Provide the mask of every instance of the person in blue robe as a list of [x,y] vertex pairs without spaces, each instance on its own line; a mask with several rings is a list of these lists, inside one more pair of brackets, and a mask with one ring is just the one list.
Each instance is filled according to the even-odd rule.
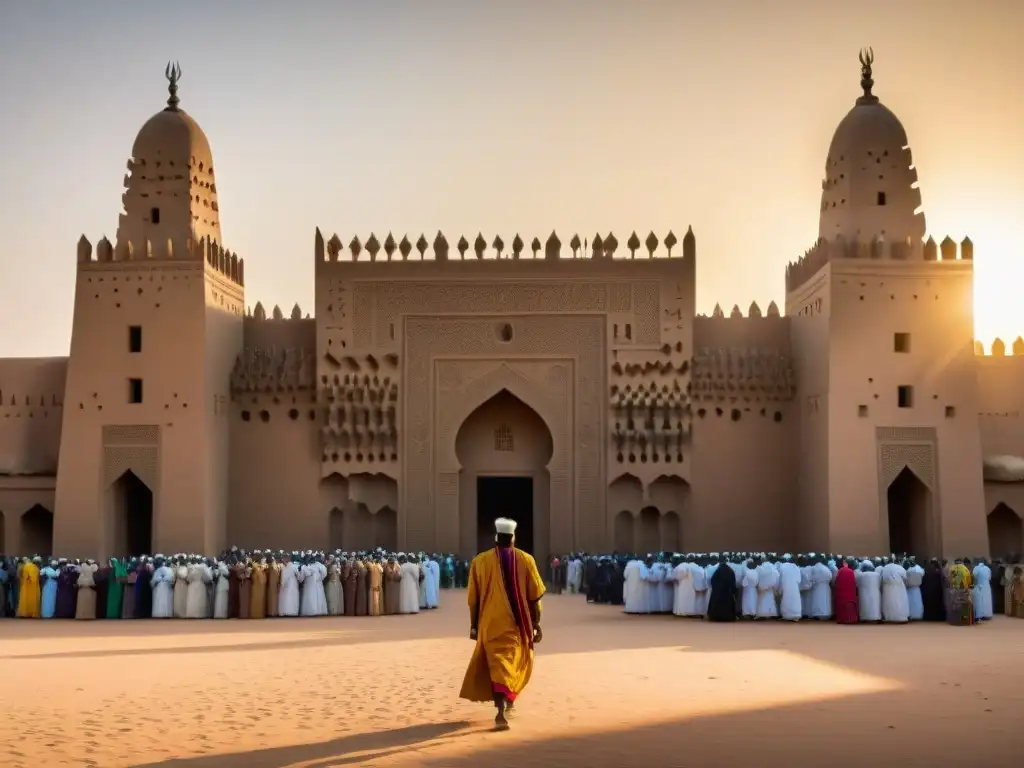
[[40,574],[40,579],[42,587],[41,598],[41,618],[45,619],[54,618],[56,607],[57,594],[59,579],[59,572],[57,568],[58,562],[55,560],[50,560],[47,566],[41,569]]

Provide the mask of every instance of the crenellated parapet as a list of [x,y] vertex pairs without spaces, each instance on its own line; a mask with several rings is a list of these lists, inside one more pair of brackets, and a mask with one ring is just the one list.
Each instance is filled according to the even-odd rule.
[[714,402],[784,402],[793,399],[796,393],[796,376],[792,359],[776,349],[757,347],[739,348],[717,347],[700,347],[694,357],[691,375],[691,393],[695,401]]
[[225,277],[240,286],[244,286],[244,260],[214,241],[204,237],[198,241],[188,239],[177,241],[173,239],[162,241],[145,241],[144,249],[139,249],[129,240],[122,241],[116,247],[104,236],[97,243],[95,249],[83,234],[77,244],[77,260],[79,265],[104,264],[119,262],[160,262],[205,260],[208,265]]
[[310,320],[311,317],[307,312],[304,316],[298,303],[294,304],[287,318],[285,318],[284,314],[278,305],[274,306],[269,318],[262,302],[257,302],[253,307],[247,308],[245,317],[257,322],[288,322],[295,321]]
[[254,347],[245,347],[236,359],[230,381],[232,394],[270,394],[304,392],[314,392],[316,385],[316,366],[314,354],[304,348]]
[[517,234],[507,243],[500,235],[489,241],[480,232],[471,240],[464,236],[456,238],[453,245],[441,231],[430,240],[423,233],[413,241],[405,234],[397,241],[391,232],[382,241],[373,233],[364,241],[354,236],[346,246],[336,233],[326,241],[318,227],[315,237],[315,258],[317,262],[360,261],[442,261],[492,258],[497,259],[618,259],[695,257],[695,238],[690,227],[684,236],[680,250],[678,237],[670,231],[662,238],[651,232],[642,240],[634,230],[622,245],[612,232],[603,236],[599,233],[589,238],[573,234],[565,245],[554,230],[545,240],[535,237],[528,243]]
[[958,245],[949,235],[937,244],[932,236],[922,242],[908,238],[904,241],[887,241],[880,237],[870,241],[848,240],[840,236],[832,240],[820,239],[798,259],[788,264],[786,270],[786,287],[787,293],[797,289],[813,276],[826,264],[837,259],[942,262],[973,261],[973,244],[968,236]]
[[[763,313],[756,301],[750,303],[746,317],[738,305],[734,305],[728,316],[726,316],[720,304],[716,304],[710,317],[716,319],[748,319],[771,318],[778,318],[782,315],[776,303],[773,299],[769,304],[766,311]],[[710,316],[701,313],[698,317],[704,319]]]
[[[979,340],[975,340],[974,345],[975,354],[979,356],[1002,357],[1008,355],[1007,345],[1001,338],[997,337],[993,341],[987,351],[983,342]],[[1024,356],[1024,337],[1018,336],[1012,344],[1010,351],[1013,357]]]

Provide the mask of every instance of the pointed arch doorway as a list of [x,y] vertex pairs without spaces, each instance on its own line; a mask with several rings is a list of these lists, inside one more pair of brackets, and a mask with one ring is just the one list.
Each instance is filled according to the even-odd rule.
[[937,554],[933,550],[931,525],[932,503],[932,493],[910,467],[905,466],[890,483],[886,491],[888,526],[889,552],[916,556],[919,560]]
[[501,389],[471,412],[461,424],[455,438],[455,451],[460,467],[460,549],[473,554],[494,545],[494,521],[502,516],[517,521],[516,545],[539,559],[546,557],[550,486],[548,467],[553,451],[552,434],[544,420],[535,410],[506,389]]
[[154,507],[152,490],[130,469],[123,472],[110,488],[113,519],[113,537],[111,555],[119,557],[135,557],[145,554],[153,554],[153,517]]

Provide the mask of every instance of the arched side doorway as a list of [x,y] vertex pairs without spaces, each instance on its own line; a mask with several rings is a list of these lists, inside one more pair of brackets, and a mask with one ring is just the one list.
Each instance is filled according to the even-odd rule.
[[616,552],[625,554],[635,552],[634,524],[634,519],[632,513],[627,510],[622,510],[617,513],[614,523],[614,548]]
[[639,525],[637,547],[641,556],[656,553],[660,547],[660,512],[656,507],[648,506],[641,509],[638,521]]
[[32,556],[36,555],[45,556],[52,554],[54,520],[52,512],[40,504],[36,504],[22,514],[20,522],[20,547],[24,555]]
[[462,423],[455,437],[456,456],[461,467],[459,479],[459,500],[460,550],[469,553],[479,552],[493,545],[495,519],[503,516],[517,521],[517,546],[541,558],[548,556],[546,551],[539,551],[546,543],[546,530],[549,518],[549,479],[547,467],[553,453],[553,442],[550,430],[538,413],[506,389],[502,389],[474,410]]
[[345,550],[344,523],[344,512],[342,508],[336,506],[332,508],[329,513],[329,531],[328,538],[330,551]]
[[1024,554],[1024,522],[1014,509],[1000,501],[987,516],[989,548],[990,555],[995,558],[1001,558],[1011,553]]
[[145,554],[153,554],[153,492],[132,470],[126,470],[114,483],[111,487],[113,506],[113,546],[111,554],[120,557],[135,557]]
[[681,522],[678,514],[673,511],[667,511],[662,516],[660,522],[660,550],[663,552],[677,552],[681,550]]
[[930,536],[930,521],[932,502],[932,494],[928,488],[909,467],[904,467],[890,484],[886,492],[889,546],[888,552],[903,553],[916,556],[920,559],[938,554],[931,551]]
[[398,523],[396,510],[389,506],[384,506],[375,513],[373,522],[374,532],[374,539],[377,546],[394,553],[398,546]]

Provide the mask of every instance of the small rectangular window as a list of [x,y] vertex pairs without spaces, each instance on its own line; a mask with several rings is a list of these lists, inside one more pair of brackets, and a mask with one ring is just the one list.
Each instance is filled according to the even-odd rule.
[[395,337],[395,328],[393,323],[389,325],[389,332],[390,340],[394,341]]
[[894,351],[897,353],[910,353],[910,343],[911,341],[909,333],[894,333]]
[[877,192],[877,206],[886,206],[886,192]]
[[143,380],[140,378],[129,378],[129,402],[133,404],[141,404],[143,401]]
[[625,323],[625,337],[627,340],[631,340],[632,336],[631,331],[631,324],[627,323],[626,325]]
[[613,337],[614,339],[618,339],[619,333],[619,328],[618,324],[614,324],[613,327]]
[[945,406],[945,418],[955,418],[955,406]]
[[900,385],[897,392],[898,398],[898,407],[903,408],[911,408],[913,405],[913,387],[908,385]]
[[141,326],[129,326],[129,347],[130,353],[140,353],[142,350],[142,330]]
[[868,416],[869,411],[867,405],[858,405],[858,417],[864,418]]
[[150,222],[153,224],[160,224],[160,209],[157,207],[152,207],[150,214]]

